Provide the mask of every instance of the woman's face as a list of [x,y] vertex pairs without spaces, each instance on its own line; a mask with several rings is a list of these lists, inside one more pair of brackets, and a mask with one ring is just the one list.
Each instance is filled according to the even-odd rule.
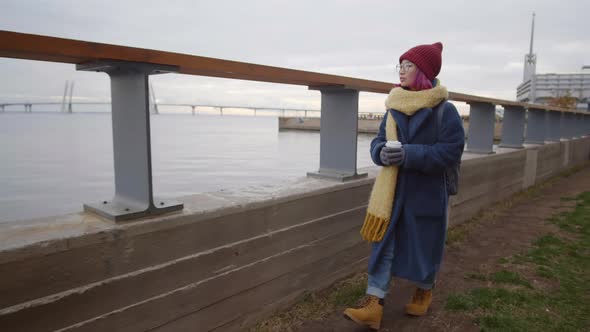
[[399,77],[401,86],[406,88],[411,87],[414,83],[416,78],[417,70],[416,72],[417,67],[411,62],[407,60],[403,60],[399,66]]

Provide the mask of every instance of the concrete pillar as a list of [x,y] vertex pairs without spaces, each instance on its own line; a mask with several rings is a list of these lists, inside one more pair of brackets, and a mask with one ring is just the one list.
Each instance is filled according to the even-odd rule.
[[179,210],[183,209],[183,204],[174,201],[157,199],[153,194],[151,150],[150,115],[148,80],[150,74],[177,71],[177,67],[115,61],[98,61],[77,65],[77,70],[106,72],[110,78],[112,107],[113,156],[114,160],[115,194],[112,199],[96,203],[84,205],[84,209],[116,221],[132,219]]
[[326,178],[344,181],[367,176],[366,172],[365,174],[357,174],[357,144],[359,91],[353,89],[338,87],[324,86],[326,87],[310,87],[311,90],[319,90],[321,93],[321,115],[320,138],[320,164],[318,172],[308,172],[307,176]]
[[467,145],[466,153],[490,154],[494,153],[493,146],[495,119],[495,105],[490,103],[473,102],[469,103],[470,107],[469,122]]
[[547,131],[547,112],[543,109],[538,109],[530,108],[527,113],[528,117],[527,122],[525,138],[525,144],[545,144],[546,135]]
[[548,125],[547,140],[549,141],[556,142],[560,141],[561,135],[561,128],[563,113],[556,111],[547,112]]
[[193,106],[195,105],[191,106],[191,110],[193,117],[195,114],[195,106]]
[[504,106],[504,114],[502,128],[502,134],[500,147],[513,148],[523,148],[525,124],[525,119],[526,111],[524,107],[507,105],[508,106]]

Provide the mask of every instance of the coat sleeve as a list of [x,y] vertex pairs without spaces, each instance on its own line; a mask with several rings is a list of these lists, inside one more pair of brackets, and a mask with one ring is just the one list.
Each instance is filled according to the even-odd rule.
[[385,145],[387,140],[386,138],[386,134],[385,130],[387,117],[389,112],[385,112],[381,123],[379,129],[377,136],[373,139],[371,143],[370,150],[371,157],[374,163],[379,166],[385,166],[381,162],[380,158],[380,154],[381,150]]
[[405,158],[402,167],[421,171],[425,173],[433,173],[440,172],[460,161],[464,149],[465,139],[465,135],[461,118],[455,106],[451,103],[446,103],[443,116],[442,123],[439,129],[439,137],[436,143],[432,145],[414,144],[408,144],[404,145]]

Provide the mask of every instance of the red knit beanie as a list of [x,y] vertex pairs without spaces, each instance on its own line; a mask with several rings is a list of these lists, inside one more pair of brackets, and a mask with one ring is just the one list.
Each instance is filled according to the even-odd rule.
[[426,76],[429,80],[434,80],[439,73],[441,68],[441,55],[443,47],[442,43],[438,42],[430,45],[419,45],[412,48],[399,57],[400,64],[405,59],[415,64]]

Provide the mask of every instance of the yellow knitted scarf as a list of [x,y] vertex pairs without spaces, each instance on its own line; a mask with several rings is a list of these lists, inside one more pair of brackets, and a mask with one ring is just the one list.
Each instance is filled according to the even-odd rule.
[[[377,242],[381,241],[386,231],[390,221],[392,211],[394,203],[398,171],[398,166],[386,166],[381,169],[374,183],[370,197],[366,216],[360,232],[363,239],[372,242]],[[390,92],[385,103],[387,109],[395,109],[409,116],[424,108],[432,108],[448,97],[447,89],[436,80],[434,88],[426,90],[416,91],[405,90],[400,87],[393,88]],[[388,114],[386,120],[386,140],[398,140],[397,129],[396,123],[392,114]]]

